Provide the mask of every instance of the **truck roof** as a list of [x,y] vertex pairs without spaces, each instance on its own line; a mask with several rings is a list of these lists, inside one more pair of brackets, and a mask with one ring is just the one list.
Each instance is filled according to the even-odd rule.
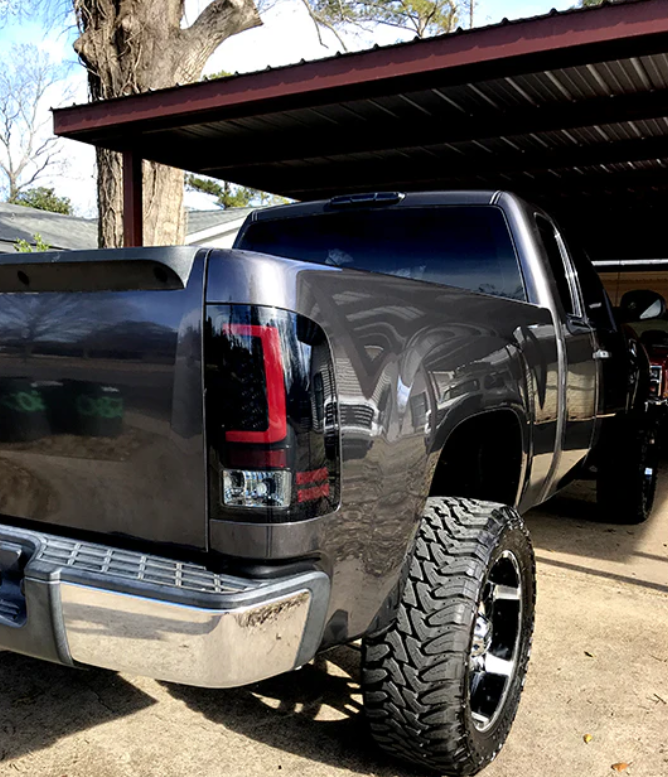
[[384,204],[399,207],[411,207],[445,205],[490,205],[495,203],[502,192],[491,190],[465,190],[457,191],[414,192],[405,192],[389,191],[364,193],[278,206],[255,211],[249,217],[249,221],[256,221],[303,216],[321,212],[326,209],[335,209],[358,205],[359,206]]

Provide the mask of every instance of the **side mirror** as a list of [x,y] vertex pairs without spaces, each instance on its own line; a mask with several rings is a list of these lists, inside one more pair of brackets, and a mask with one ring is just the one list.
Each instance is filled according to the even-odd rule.
[[666,302],[664,298],[656,292],[649,290],[634,290],[625,293],[620,301],[619,311],[622,321],[627,323],[661,318],[666,311]]

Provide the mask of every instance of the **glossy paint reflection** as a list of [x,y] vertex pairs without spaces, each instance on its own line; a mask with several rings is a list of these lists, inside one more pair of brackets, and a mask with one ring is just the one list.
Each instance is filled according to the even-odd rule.
[[30,442],[54,435],[67,435],[117,438],[123,430],[124,404],[122,391],[119,387],[78,380],[44,381],[34,381],[24,378],[7,378],[0,381],[0,442]]
[[[551,459],[555,448],[557,371],[555,336],[550,312],[534,305],[409,280],[312,265],[247,253],[214,251],[209,259],[208,302],[230,299],[242,303],[283,307],[317,321],[327,334],[334,358],[342,441],[341,508],[337,513],[302,524],[265,527],[221,520],[211,522],[211,547],[227,555],[272,559],[316,556],[333,578],[325,644],[356,636],[383,618],[383,607],[390,607],[443,443],[461,421],[488,410],[504,408],[516,414],[524,435],[525,454],[529,453],[529,418],[535,417],[542,454]],[[281,275],[282,267],[294,282],[270,290],[259,279]]]
[[191,251],[192,265],[185,288],[30,294],[0,294],[0,480],[0,514],[80,529],[204,548],[206,544],[201,363],[202,295],[205,255]]

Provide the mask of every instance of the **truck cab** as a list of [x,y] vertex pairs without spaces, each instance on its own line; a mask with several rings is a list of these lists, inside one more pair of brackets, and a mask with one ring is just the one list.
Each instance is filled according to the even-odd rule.
[[570,479],[596,473],[599,502],[608,520],[640,522],[650,513],[656,477],[653,430],[647,421],[648,364],[636,337],[617,322],[592,266],[569,246],[552,217],[508,192],[382,192],[272,208],[249,216],[233,250],[169,247],[0,256],[0,647],[74,667],[99,666],[187,684],[221,688],[251,683],[301,666],[328,648],[362,638],[362,686],[371,730],[379,746],[414,765],[461,775],[475,774],[495,757],[510,729],[524,683],[534,619],[535,567],[531,543],[521,513],[549,498]]

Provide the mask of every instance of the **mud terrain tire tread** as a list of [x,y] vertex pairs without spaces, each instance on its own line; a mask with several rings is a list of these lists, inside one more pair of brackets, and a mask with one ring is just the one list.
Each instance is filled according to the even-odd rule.
[[[451,497],[427,500],[397,618],[387,631],[363,640],[362,681],[365,709],[374,739],[387,753],[425,769],[451,775],[473,775],[492,761],[505,741],[517,711],[529,659],[534,619],[535,591],[535,561],[529,535],[521,517],[514,509],[493,503]],[[474,623],[485,579],[496,557],[509,545],[519,561],[526,591],[517,668],[502,710],[495,725],[484,733],[474,727],[468,704],[468,667]]]

